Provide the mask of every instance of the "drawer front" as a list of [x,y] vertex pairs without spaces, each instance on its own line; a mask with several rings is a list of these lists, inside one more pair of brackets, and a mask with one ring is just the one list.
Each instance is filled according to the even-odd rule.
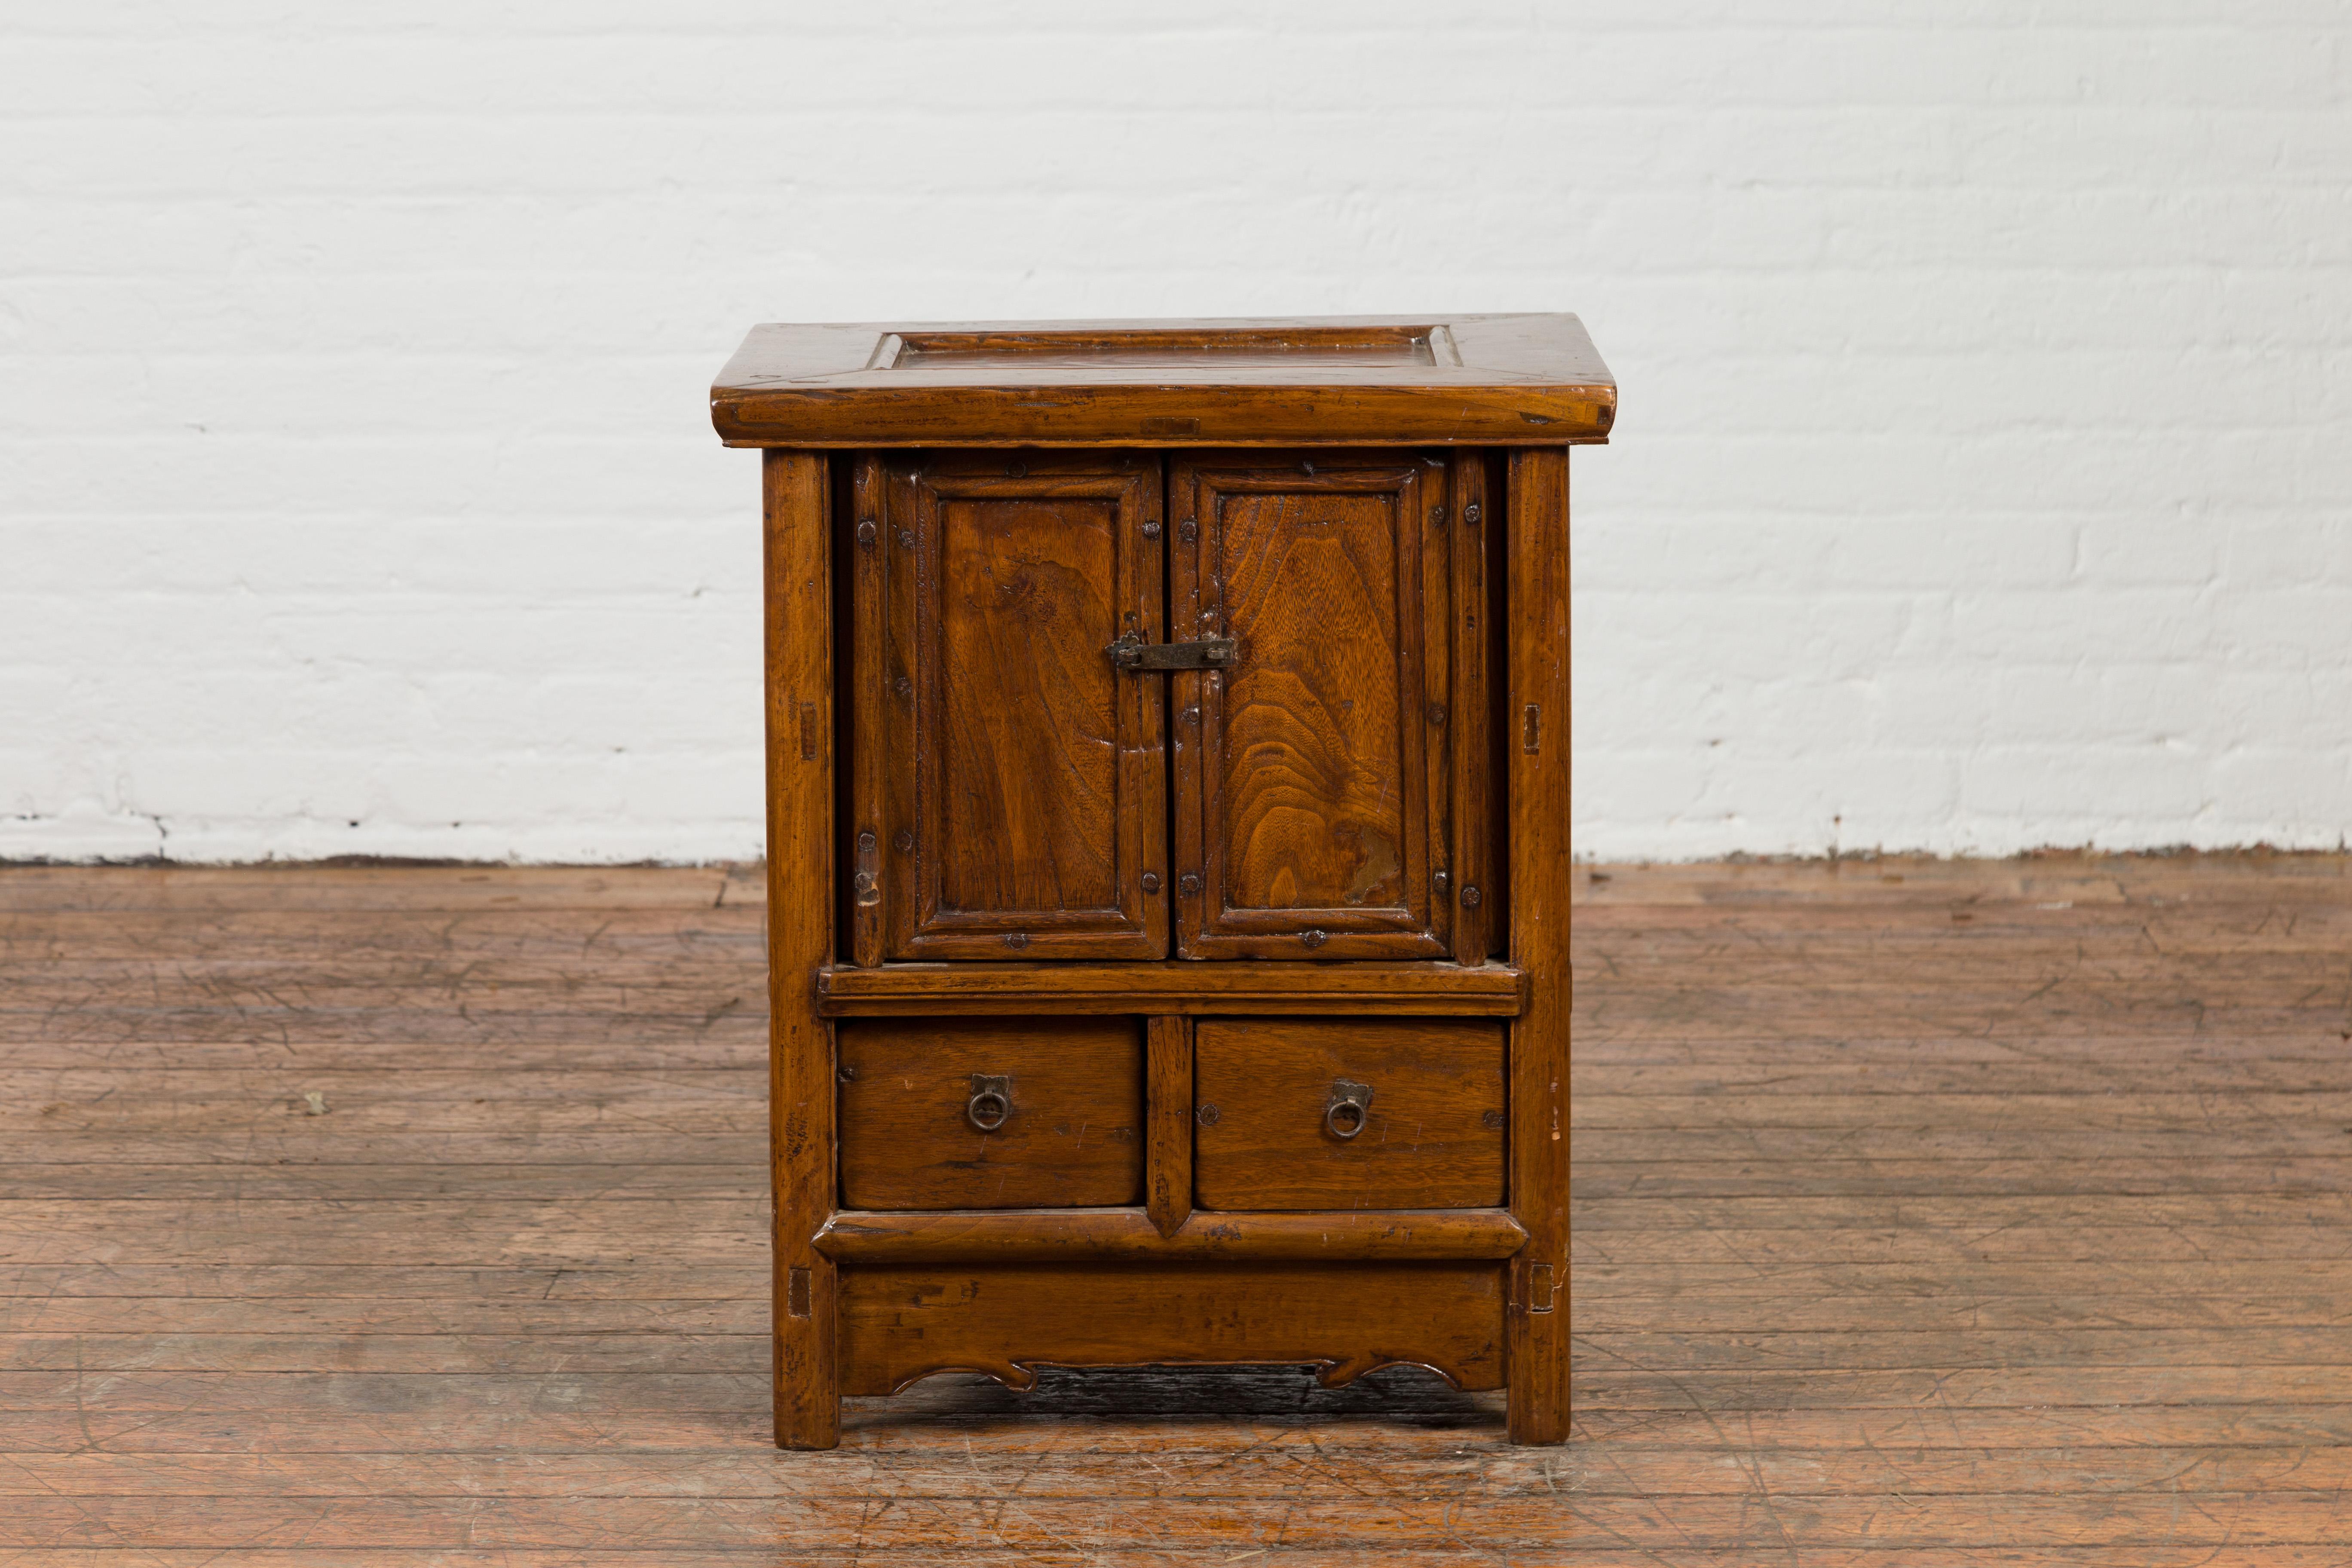
[[1195,1202],[1208,1210],[1496,1207],[1505,1202],[1505,1028],[1500,1022],[1472,1019],[1204,1019],[1197,1026],[1195,1065]]
[[1142,1046],[1139,1022],[1127,1017],[1043,1019],[845,1019],[836,1027],[841,1193],[845,1207],[859,1209],[988,1209],[1132,1205],[1142,1197]]

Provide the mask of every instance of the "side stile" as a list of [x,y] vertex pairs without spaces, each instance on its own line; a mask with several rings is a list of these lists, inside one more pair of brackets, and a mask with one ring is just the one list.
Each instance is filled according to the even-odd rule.
[[1488,509],[1486,453],[1474,449],[1452,454],[1445,536],[1451,546],[1453,575],[1448,623],[1451,637],[1432,637],[1433,645],[1450,640],[1453,678],[1446,737],[1452,765],[1451,791],[1453,952],[1462,965],[1484,966],[1489,954],[1489,913],[1496,891],[1488,870],[1493,794],[1487,719],[1491,704],[1487,691],[1485,553],[1487,531],[1501,524]]
[[1568,1431],[1570,1317],[1567,1268],[1569,1170],[1568,1069],[1571,980],[1568,948],[1571,862],[1570,842],[1568,476],[1564,447],[1518,450],[1510,459],[1508,527],[1509,715],[1517,731],[1508,746],[1513,901],[1510,935],[1512,962],[1528,975],[1526,1010],[1510,1025],[1510,1207],[1529,1238],[1511,1265],[1507,1324],[1509,1437],[1516,1444],[1562,1442]]
[[[1208,774],[1202,748],[1204,693],[1202,672],[1184,669],[1169,677],[1167,738],[1171,784],[1171,862],[1169,874],[1175,893],[1169,951],[1176,958],[1202,959],[1201,939],[1205,921],[1208,795],[1214,785]],[[1200,533],[1214,522],[1199,515],[1201,487],[1193,463],[1181,453],[1170,456],[1166,471],[1167,595],[1170,616],[1162,635],[1171,641],[1201,637]]]
[[877,550],[887,557],[878,567],[874,636],[881,653],[869,679],[861,676],[860,713],[871,713],[881,732],[879,742],[860,748],[877,762],[879,772],[874,783],[887,840],[876,965],[903,956],[916,929],[925,869],[933,857],[919,837],[923,833],[916,781],[922,763],[919,753],[916,685],[921,667],[918,633],[920,578],[916,536],[919,484],[914,468],[902,453],[891,460],[876,458],[875,492],[879,505]]
[[1194,1065],[1192,1019],[1181,1016],[1153,1016],[1147,1020],[1146,1179],[1148,1215],[1160,1237],[1172,1238],[1192,1215],[1193,1206],[1192,1134]]
[[860,968],[877,968],[886,958],[885,895],[903,900],[911,857],[897,848],[897,836],[908,826],[894,817],[887,794],[887,589],[892,550],[881,460],[877,455],[866,452],[854,459],[850,541],[852,671],[853,780],[851,784],[853,875],[849,900],[854,963]]
[[814,1245],[834,1211],[835,1088],[831,1026],[818,1014],[814,975],[832,960],[834,751],[828,462],[824,453],[771,448],[763,458],[767,749],[772,1173],[774,1193],[774,1417],[777,1446],[801,1449],[832,1448],[838,1442],[837,1284],[835,1265]]
[[1423,764],[1428,805],[1424,825],[1432,928],[1445,941],[1447,951],[1458,954],[1454,834],[1460,805],[1454,781],[1457,746],[1453,639],[1448,631],[1455,616],[1450,484],[1451,453],[1424,454],[1418,517],[1411,521],[1421,533],[1420,610],[1424,740]]

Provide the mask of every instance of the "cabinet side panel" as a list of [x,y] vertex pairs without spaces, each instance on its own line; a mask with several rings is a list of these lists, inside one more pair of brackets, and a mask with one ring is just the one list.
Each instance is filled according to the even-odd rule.
[[774,1190],[774,1408],[776,1442],[784,1447],[827,1448],[838,1441],[835,1266],[812,1244],[834,1208],[834,1079],[830,1026],[816,1012],[814,973],[832,960],[834,920],[833,879],[834,735],[828,464],[822,453],[771,450],[763,461],[765,668],[767,717],[772,1175]]
[[1516,1443],[1542,1444],[1564,1441],[1569,1415],[1567,1223],[1570,1143],[1567,1094],[1571,982],[1568,951],[1571,863],[1570,844],[1568,485],[1566,451],[1549,447],[1513,454],[1509,489],[1509,675],[1515,742],[1508,751],[1512,876],[1511,959],[1528,977],[1525,1011],[1511,1024],[1511,1209],[1529,1237],[1512,1266],[1508,1326],[1510,1436]]

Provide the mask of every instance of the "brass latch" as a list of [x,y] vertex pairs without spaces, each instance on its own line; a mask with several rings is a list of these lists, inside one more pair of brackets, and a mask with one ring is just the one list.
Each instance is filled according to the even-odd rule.
[[1231,637],[1212,637],[1191,641],[1154,644],[1142,642],[1135,633],[1129,633],[1108,645],[1105,651],[1117,669],[1133,672],[1223,668],[1231,666],[1237,655],[1237,643]]

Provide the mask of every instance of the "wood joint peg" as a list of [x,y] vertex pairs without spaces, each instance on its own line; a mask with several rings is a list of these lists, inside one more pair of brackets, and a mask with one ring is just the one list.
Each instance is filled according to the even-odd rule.
[[1526,1273],[1526,1310],[1531,1314],[1544,1314],[1553,1311],[1555,1293],[1553,1267],[1548,1264],[1535,1264],[1528,1267]]

